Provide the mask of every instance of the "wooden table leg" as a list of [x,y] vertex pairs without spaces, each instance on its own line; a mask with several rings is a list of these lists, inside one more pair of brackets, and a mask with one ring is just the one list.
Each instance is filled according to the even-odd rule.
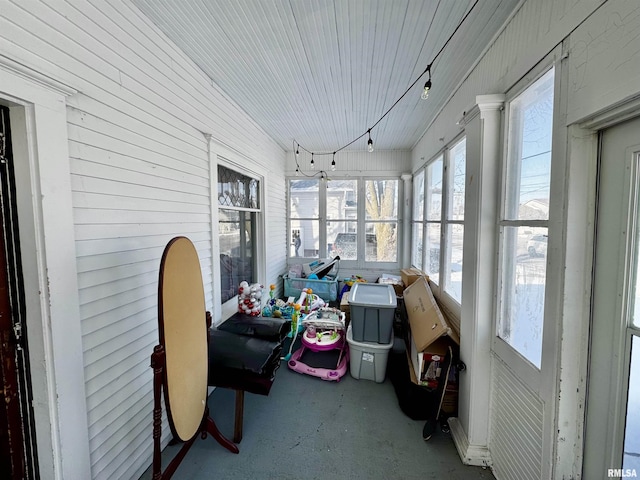
[[235,414],[234,435],[233,439],[235,443],[240,443],[242,439],[243,433],[243,416],[244,394],[244,390],[236,390],[235,407]]

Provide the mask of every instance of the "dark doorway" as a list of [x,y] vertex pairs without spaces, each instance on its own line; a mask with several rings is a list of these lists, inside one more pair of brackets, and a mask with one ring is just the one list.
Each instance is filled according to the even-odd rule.
[[15,182],[8,108],[0,105],[0,377],[2,381],[2,389],[0,397],[0,478],[13,480],[34,479],[38,477],[38,469],[35,442],[35,432],[32,406],[32,395],[28,363],[23,281],[19,243],[16,205],[15,200]]

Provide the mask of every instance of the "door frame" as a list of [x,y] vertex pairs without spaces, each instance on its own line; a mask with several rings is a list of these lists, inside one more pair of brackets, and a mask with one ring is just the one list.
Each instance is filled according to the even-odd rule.
[[9,107],[12,130],[12,140],[16,185],[16,198],[25,291],[25,301],[34,410],[39,469],[41,478],[91,478],[87,413],[84,378],[75,244],[72,209],[71,184],[66,113],[68,96],[75,94],[78,90],[0,54],[0,103]]
[[3,223],[0,227],[0,307],[2,311],[2,344],[0,357],[3,357],[2,374],[4,397],[3,407],[8,435],[7,450],[10,460],[12,478],[39,478],[35,425],[33,417],[33,399],[31,383],[24,301],[24,288],[15,197],[15,185],[14,164],[11,143],[10,110],[2,105],[0,109],[0,120],[2,124],[2,133],[5,139],[0,146],[0,169],[2,173],[0,210],[0,219]]
[[[596,305],[596,277],[601,278],[607,271],[597,270],[597,241],[594,247],[594,280],[592,286],[592,306],[590,318],[589,373],[593,370],[606,384],[609,393],[590,398],[588,392],[585,400],[586,406],[584,450],[584,468],[587,474],[602,474],[609,469],[617,469],[623,466],[616,463],[622,459],[622,453],[631,344],[627,319],[630,296],[629,290],[633,272],[626,271],[633,266],[635,255],[635,243],[638,233],[639,187],[630,180],[639,178],[640,168],[637,156],[631,157],[631,153],[640,151],[640,139],[632,150],[628,145],[623,148],[626,152],[624,159],[616,158],[608,162],[624,162],[620,167],[623,171],[613,170],[613,176],[627,178],[618,197],[608,197],[607,203],[622,215],[626,213],[626,218],[610,216],[603,217],[604,221],[615,221],[608,227],[596,221],[596,228],[600,228],[607,237],[604,241],[600,239],[601,245],[611,245],[615,250],[610,254],[616,256],[615,265],[607,261],[605,270],[609,269],[609,274],[615,273],[616,278],[608,282],[614,288],[608,296],[615,305],[606,304],[604,310],[611,313],[611,328],[607,329],[601,322],[595,323],[597,315],[603,316],[602,304]],[[600,139],[599,164],[601,169],[605,160],[602,139],[608,130],[628,121],[636,121],[632,128],[640,125],[640,109],[633,115],[619,115],[615,122],[602,125],[598,129]],[[598,342],[600,355],[594,359],[593,342]],[[602,364],[590,365],[599,359],[609,361],[603,371]],[[597,411],[607,411],[606,419]],[[594,427],[589,431],[589,422],[595,422]],[[609,184],[609,195],[615,194]],[[590,407],[598,410],[590,414]],[[599,198],[598,209],[602,202]],[[631,113],[627,105],[626,112]]]

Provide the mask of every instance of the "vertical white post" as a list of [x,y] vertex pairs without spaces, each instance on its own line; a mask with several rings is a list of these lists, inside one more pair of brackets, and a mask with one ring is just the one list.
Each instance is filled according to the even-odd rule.
[[460,374],[459,409],[458,418],[450,419],[451,432],[463,463],[473,465],[491,465],[489,446],[489,421],[491,364],[490,349],[493,325],[497,223],[500,153],[501,111],[504,101],[504,95],[482,95],[476,97],[477,108],[465,115],[467,144],[465,207],[464,263],[461,315],[461,336],[460,357],[468,368]]
[[400,177],[403,181],[404,193],[402,231],[403,231],[402,242],[402,248],[399,259],[400,265],[404,268],[411,265],[411,248],[412,214],[412,174],[404,174]]

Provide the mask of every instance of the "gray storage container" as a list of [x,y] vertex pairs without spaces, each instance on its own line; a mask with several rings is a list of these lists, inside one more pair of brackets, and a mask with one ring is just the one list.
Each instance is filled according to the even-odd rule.
[[384,382],[385,378],[389,352],[390,352],[393,346],[394,342],[393,334],[389,343],[385,345],[374,343],[364,343],[354,341],[352,337],[352,324],[347,328],[347,341],[349,346],[350,360],[350,373],[353,378],[358,379],[371,380],[380,383]]
[[392,286],[387,284],[355,283],[351,290],[349,300],[353,340],[357,342],[373,342],[381,344],[388,344],[391,339],[394,315],[397,304],[396,294]]

